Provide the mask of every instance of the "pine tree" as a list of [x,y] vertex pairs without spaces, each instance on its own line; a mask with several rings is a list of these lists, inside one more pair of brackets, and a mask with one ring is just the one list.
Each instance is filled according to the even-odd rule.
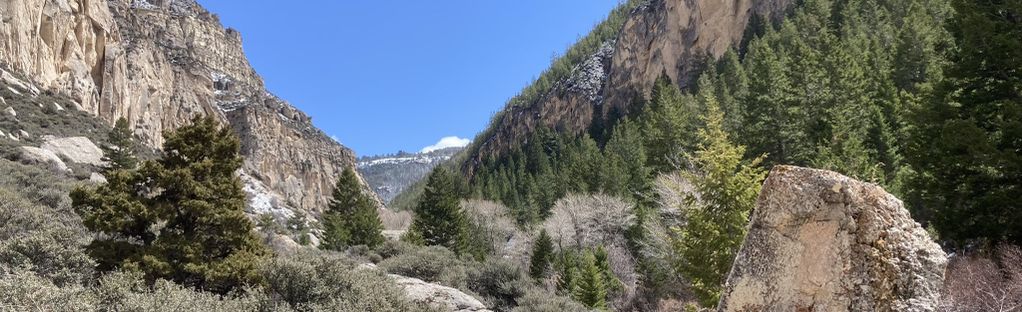
[[574,296],[578,289],[579,278],[578,265],[578,256],[573,250],[561,250],[557,263],[558,273],[557,288],[563,295]]
[[117,120],[114,127],[111,131],[108,136],[109,145],[103,146],[105,160],[108,161],[107,171],[126,169],[134,169],[137,165],[137,163],[134,139],[128,124],[127,120],[122,117]]
[[580,302],[592,309],[602,309],[607,307],[606,299],[608,294],[606,282],[606,277],[597,262],[595,255],[591,252],[586,252],[579,263],[577,288],[574,297]]
[[609,293],[622,290],[624,286],[620,280],[615,275],[612,270],[608,252],[606,250],[603,246],[598,246],[593,252],[596,266],[598,267],[604,279],[604,284]]
[[739,136],[743,144],[749,146],[752,153],[757,154],[766,154],[770,163],[789,163],[792,152],[789,145],[792,134],[783,132],[784,128],[790,121],[788,105],[791,101],[791,96],[793,87],[785,69],[787,65],[786,58],[770,46],[769,42],[777,40],[777,33],[769,27],[764,37],[751,42],[749,46],[749,52],[745,61],[750,82],[748,98],[741,100],[742,104],[744,126]]
[[908,150],[909,161],[919,173],[914,182],[923,207],[931,207],[935,216],[933,223],[943,238],[961,246],[978,239],[995,244],[1001,242],[1022,243],[1022,168],[1022,73],[1022,6],[1022,2],[1015,0],[981,1],[957,0],[952,2],[957,13],[948,27],[959,47],[945,73],[946,78],[917,112],[914,123],[913,140]]
[[417,238],[421,239],[420,243],[429,246],[444,246],[460,254],[467,251],[467,220],[460,206],[460,197],[462,192],[457,177],[447,169],[443,167],[438,167],[431,174],[428,179],[425,191],[415,209],[415,215],[410,230]]
[[652,188],[651,181],[651,172],[645,164],[646,156],[645,148],[642,143],[641,130],[629,118],[625,118],[614,127],[611,137],[604,149],[604,170],[608,173],[606,179],[619,184],[615,187],[604,187],[604,193],[625,197],[630,197],[641,201],[648,198],[648,194]]
[[681,164],[674,157],[691,146],[687,135],[692,133],[694,110],[691,99],[680,92],[678,87],[674,85],[666,74],[662,74],[655,84],[650,99],[641,114],[642,126],[642,133],[649,166],[655,172],[669,172]]
[[675,248],[681,259],[677,267],[690,281],[701,302],[707,306],[715,305],[732,262],[745,235],[745,227],[766,172],[758,166],[763,157],[743,162],[745,147],[732,144],[723,128],[724,116],[714,98],[709,97],[703,119],[706,125],[698,134],[700,141],[698,151],[688,157],[696,171],[684,174],[694,185],[700,195],[698,200],[693,196],[687,199],[687,207],[683,207],[688,224],[682,229],[677,229],[678,236],[674,243]]
[[553,244],[551,239],[546,230],[542,230],[533,247],[529,268],[530,276],[536,279],[540,279],[545,277],[549,268],[550,262],[553,256]]
[[333,197],[330,202],[327,210],[324,214],[323,223],[325,234],[323,243],[319,248],[334,250],[343,250],[350,246],[363,245],[371,247],[376,247],[384,241],[382,234],[383,227],[379,217],[377,209],[371,197],[365,193],[354,171],[349,168],[345,168],[338,180],[333,191]]
[[867,44],[861,38],[848,38],[845,44],[838,46],[828,55],[827,64],[830,74],[829,88],[834,93],[826,107],[825,113],[830,136],[820,143],[819,150],[812,162],[815,167],[832,170],[863,180],[878,182],[884,182],[882,167],[875,159],[866,144],[869,139],[869,131],[872,125],[870,120],[871,114],[878,106],[869,90],[864,68],[861,63],[865,57],[861,47]]
[[213,118],[196,118],[191,124],[165,134],[164,157],[158,161],[146,161],[139,169],[114,171],[109,175],[107,184],[94,188],[82,187],[71,192],[73,206],[89,230],[107,234],[89,244],[88,249],[103,270],[125,268],[141,270],[149,281],[162,278],[200,289],[222,293],[261,282],[257,271],[258,261],[268,253],[253,231],[254,226],[244,212],[246,200],[241,181],[235,173],[241,168],[240,142],[228,127],[218,127]]

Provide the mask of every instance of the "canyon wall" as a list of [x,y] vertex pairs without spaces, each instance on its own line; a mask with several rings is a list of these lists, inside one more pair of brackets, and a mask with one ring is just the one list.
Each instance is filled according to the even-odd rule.
[[354,153],[336,142],[313,125],[310,117],[267,91],[262,80],[245,57],[239,32],[222,26],[217,17],[192,0],[6,0],[0,3],[0,65],[30,80],[41,89],[67,94],[78,107],[111,124],[119,118],[126,118],[137,137],[150,147],[162,146],[162,133],[186,124],[196,116],[212,116],[233,127],[241,138],[246,159],[244,170],[251,189],[267,189],[271,194],[263,194],[273,206],[285,206],[309,212],[318,212],[325,208],[328,196],[337,177],[344,168],[354,168]]

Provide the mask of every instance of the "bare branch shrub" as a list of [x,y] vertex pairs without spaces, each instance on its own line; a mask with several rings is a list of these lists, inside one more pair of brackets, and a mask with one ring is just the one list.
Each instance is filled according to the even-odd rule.
[[[667,302],[690,300],[694,298],[688,290],[688,285],[681,273],[677,272],[675,264],[680,261],[679,255],[674,248],[673,243],[677,238],[674,230],[685,226],[685,211],[690,205],[689,198],[699,199],[699,195],[690,181],[683,177],[680,171],[659,175],[654,182],[654,190],[658,196],[654,212],[643,224],[643,239],[638,242],[640,252],[642,256],[645,276],[644,293],[647,300],[654,305],[661,305],[655,302],[667,298],[680,299]],[[678,308],[685,304],[677,304]]]
[[385,230],[394,231],[406,231],[411,224],[412,220],[411,212],[406,211],[397,211],[389,209],[379,209],[379,215]]
[[993,258],[981,255],[963,256],[958,256],[951,259],[946,273],[944,294],[941,310],[950,312],[981,311],[1014,312],[1022,311],[1022,249],[1017,246],[1005,245],[997,248]]
[[518,263],[527,263],[532,239],[530,235],[519,230],[514,220],[509,217],[508,209],[503,205],[495,202],[482,200],[466,200],[461,203],[469,222],[472,227],[473,239],[482,242],[494,255],[502,258],[514,260]]
[[601,194],[592,195],[570,195],[558,201],[553,208],[551,217],[544,222],[544,226],[554,242],[555,248],[560,250],[604,247],[608,253],[611,270],[624,285],[624,291],[613,299],[613,307],[625,308],[634,298],[638,282],[638,276],[635,270],[636,261],[628,249],[626,233],[636,223],[632,204],[619,198]]

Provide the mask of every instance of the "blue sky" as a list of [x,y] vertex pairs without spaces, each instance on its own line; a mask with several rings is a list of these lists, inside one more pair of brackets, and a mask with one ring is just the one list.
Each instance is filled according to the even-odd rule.
[[560,53],[607,15],[619,0],[507,0],[375,1],[317,0],[282,1],[276,0],[198,0],[209,10],[219,15],[224,25],[242,32],[246,54],[271,91],[311,115],[316,125],[360,155],[391,153],[399,150],[416,151],[438,143],[443,137],[454,136],[471,139],[486,126],[492,113],[500,109],[508,99],[546,68],[553,56]]

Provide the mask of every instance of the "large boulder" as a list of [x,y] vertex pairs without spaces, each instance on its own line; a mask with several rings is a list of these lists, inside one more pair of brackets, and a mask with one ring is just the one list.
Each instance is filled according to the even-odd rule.
[[491,312],[479,300],[457,289],[423,281],[419,279],[390,274],[397,284],[404,288],[408,298],[414,302],[428,304],[442,309],[446,311],[459,312]]
[[48,150],[75,163],[83,164],[87,164],[95,166],[100,166],[104,164],[103,158],[104,154],[102,149],[97,146],[90,140],[84,137],[78,137],[56,138],[48,135],[40,148]]
[[21,148],[20,159],[25,162],[36,164],[49,164],[56,170],[63,172],[69,171],[69,169],[65,163],[56,154],[51,151],[39,148],[28,146],[22,146]]
[[833,172],[788,166],[776,166],[765,182],[750,223],[748,234],[733,266],[719,305],[720,311],[932,311],[937,307],[946,263],[946,255],[904,208],[901,201],[874,184],[860,182]]

